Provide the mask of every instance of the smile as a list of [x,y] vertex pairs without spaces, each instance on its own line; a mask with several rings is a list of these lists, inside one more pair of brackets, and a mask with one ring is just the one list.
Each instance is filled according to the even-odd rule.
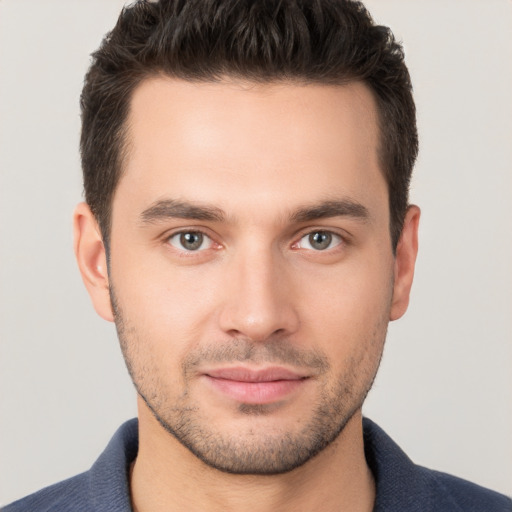
[[222,394],[241,403],[252,404],[267,404],[283,400],[304,385],[308,377],[281,367],[273,367],[260,370],[253,370],[241,367],[216,369],[203,374],[209,385]]

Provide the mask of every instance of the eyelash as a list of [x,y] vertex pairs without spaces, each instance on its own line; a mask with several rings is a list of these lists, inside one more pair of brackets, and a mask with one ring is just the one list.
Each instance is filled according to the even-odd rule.
[[[173,233],[165,237],[165,242],[176,250],[180,256],[185,257],[193,256],[201,253],[215,246],[216,249],[223,247],[218,243],[207,233],[203,230],[196,228],[193,229],[183,229]],[[338,246],[346,246],[348,243],[346,237],[334,231],[326,229],[318,229],[310,229],[306,232],[302,232],[297,240],[291,245],[292,249],[301,249],[299,245],[303,239],[312,235],[320,233],[328,235],[338,240],[334,247],[328,247],[324,249],[320,249],[316,250],[312,248],[305,250],[317,253],[331,254],[341,248]],[[172,239],[186,234],[199,234],[210,241],[207,248],[201,249],[201,245],[197,250],[188,250],[183,247],[182,248],[178,247],[171,243]],[[203,246],[204,239],[201,244]]]
[[[181,256],[189,256],[203,252],[208,249],[214,244],[220,247],[220,244],[216,244],[212,237],[204,231],[200,229],[194,228],[196,229],[183,229],[166,236],[165,240],[167,244],[171,245],[175,249],[178,251]],[[188,234],[198,234],[202,236],[206,239],[210,241],[209,246],[205,249],[199,248],[195,250],[188,250],[184,247],[180,248],[173,245],[171,240],[175,238]],[[202,246],[205,240],[203,240],[201,244]]]
[[[335,250],[341,245],[346,245],[346,241],[344,237],[337,233],[333,231],[324,229],[312,229],[302,235],[297,242],[294,243],[292,247],[297,246],[304,240],[307,240],[307,242],[311,247],[311,239],[312,235],[318,235],[316,234],[327,235],[329,238],[329,242],[328,246],[323,249],[308,248],[305,250],[310,250],[314,252],[323,253],[331,253]],[[333,247],[329,247],[332,243],[336,243]]]

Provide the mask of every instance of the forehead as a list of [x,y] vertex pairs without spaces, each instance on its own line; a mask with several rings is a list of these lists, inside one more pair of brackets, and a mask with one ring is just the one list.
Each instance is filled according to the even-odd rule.
[[128,150],[123,173],[116,195],[133,195],[131,204],[136,205],[135,199],[147,202],[164,195],[207,202],[244,202],[248,207],[249,193],[252,205],[282,203],[287,201],[306,202],[330,195],[343,196],[358,195],[358,201],[385,185],[378,161],[378,127],[375,101],[369,89],[363,83],[352,83],[344,86],[304,85],[285,83],[259,84],[231,81],[212,83],[194,83],[163,77],[147,79],[134,91],[128,121]]

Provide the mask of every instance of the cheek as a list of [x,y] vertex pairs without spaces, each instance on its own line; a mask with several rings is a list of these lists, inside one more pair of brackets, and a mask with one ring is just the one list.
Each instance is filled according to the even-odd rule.
[[176,268],[162,263],[161,258],[138,258],[143,264],[135,265],[132,258],[113,260],[112,271],[112,281],[115,287],[117,297],[125,318],[139,334],[144,333],[144,343],[170,345],[177,349],[181,346],[191,342],[211,319],[215,304],[215,287],[212,282],[212,276],[203,270],[191,267]]
[[306,330],[306,337],[313,337],[319,345],[335,359],[343,360],[374,343],[381,345],[386,331],[390,312],[392,293],[392,261],[386,264],[375,262],[372,266],[364,262],[330,269],[328,276],[310,275],[307,282],[303,282],[301,295],[297,303],[301,305],[301,323]]
[[300,287],[304,294],[304,300],[316,303],[315,310],[335,319],[348,315],[356,321],[360,317],[375,317],[377,311],[390,306],[392,293],[393,273],[393,264],[392,259],[375,257],[372,262],[362,258],[345,263],[315,270],[310,268],[302,275]]

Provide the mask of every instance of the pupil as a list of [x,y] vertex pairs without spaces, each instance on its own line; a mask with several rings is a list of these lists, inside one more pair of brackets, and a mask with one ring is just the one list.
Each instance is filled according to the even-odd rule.
[[332,239],[332,234],[325,232],[316,232],[309,235],[309,239],[311,246],[319,250],[323,250],[329,247],[331,243]]
[[183,247],[189,250],[196,250],[202,245],[203,239],[203,235],[200,233],[183,233],[180,237],[180,241]]

